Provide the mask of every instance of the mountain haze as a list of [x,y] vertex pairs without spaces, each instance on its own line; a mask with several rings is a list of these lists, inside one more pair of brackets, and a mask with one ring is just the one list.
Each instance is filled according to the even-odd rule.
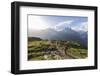
[[[58,31],[54,29],[50,28],[43,30],[34,30],[29,32],[29,37],[36,37],[40,38],[44,40],[46,39],[51,40],[57,40],[70,41],[78,41],[79,42],[86,47],[87,45],[87,32],[81,31],[78,32],[72,29],[67,27],[67,28],[62,29],[64,30]],[[30,32],[31,32],[31,33],[30,34]]]

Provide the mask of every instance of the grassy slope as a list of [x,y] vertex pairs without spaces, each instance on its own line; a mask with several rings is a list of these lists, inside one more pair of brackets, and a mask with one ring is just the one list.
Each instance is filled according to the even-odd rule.
[[[58,40],[51,41],[38,39],[38,40],[33,39],[32,41],[32,39],[28,41],[28,60],[56,60],[63,59],[72,58],[70,59],[75,58],[75,59],[86,58],[87,56],[87,49],[83,48],[78,42],[68,41],[56,41]],[[67,57],[67,55],[69,56],[71,57]]]

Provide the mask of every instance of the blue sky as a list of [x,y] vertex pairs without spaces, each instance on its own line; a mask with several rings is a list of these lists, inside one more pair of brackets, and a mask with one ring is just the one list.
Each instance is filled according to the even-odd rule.
[[72,30],[81,31],[87,31],[88,23],[88,17],[84,17],[74,16],[56,16],[44,15],[46,16],[42,15],[29,15],[28,18],[28,25],[29,29],[34,30],[41,30],[45,29],[50,28],[60,31],[63,30],[63,29],[68,27],[74,29]]

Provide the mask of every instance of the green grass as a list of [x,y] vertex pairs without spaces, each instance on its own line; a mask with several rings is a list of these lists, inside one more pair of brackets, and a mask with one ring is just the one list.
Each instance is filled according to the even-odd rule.
[[67,51],[67,53],[74,57],[79,58],[86,58],[87,56],[87,49],[81,49],[73,48],[69,48]]
[[72,41],[59,41],[55,40],[51,41],[47,40],[32,40],[32,39],[28,41],[28,60],[55,60],[64,59],[63,55],[62,55],[58,53],[62,53],[57,51],[62,50],[62,52],[65,52],[65,55],[69,55],[72,56],[72,57],[77,59],[82,58],[86,58],[88,53],[87,54],[87,49],[83,48],[81,48],[82,46],[81,47],[80,43]]

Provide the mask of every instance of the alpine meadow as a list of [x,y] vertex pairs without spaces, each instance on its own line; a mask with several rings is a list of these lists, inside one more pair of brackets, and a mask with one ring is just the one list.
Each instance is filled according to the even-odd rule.
[[28,14],[28,47],[27,45],[28,49],[27,53],[28,57],[28,61],[43,60],[55,60],[72,59],[84,59],[88,57],[88,17],[72,16],[64,16],[48,15],[34,15],[30,14],[29,16]]

